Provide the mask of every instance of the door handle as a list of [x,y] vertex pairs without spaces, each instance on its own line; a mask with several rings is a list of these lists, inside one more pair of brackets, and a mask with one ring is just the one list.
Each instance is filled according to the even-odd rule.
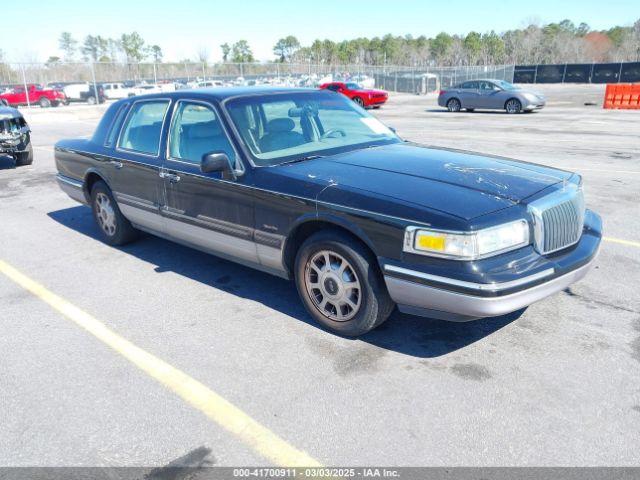
[[121,169],[123,167],[123,163],[118,161],[113,160],[109,162],[109,163],[117,169]]
[[167,179],[172,183],[176,183],[180,181],[180,176],[172,173],[161,171],[160,170],[159,175],[162,178]]

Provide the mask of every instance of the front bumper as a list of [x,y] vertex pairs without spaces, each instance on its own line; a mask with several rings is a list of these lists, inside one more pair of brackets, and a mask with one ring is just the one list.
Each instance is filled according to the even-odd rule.
[[534,102],[528,101],[523,105],[523,109],[529,111],[536,110],[544,108],[546,104],[546,100],[542,99],[538,100],[540,101]]
[[384,277],[390,296],[398,305],[400,311],[415,315],[454,321],[468,321],[480,318],[504,315],[526,307],[533,303],[565,289],[585,276],[593,266],[599,252],[601,237],[601,219],[590,211],[590,225],[586,226],[580,241],[566,253],[550,258],[545,268],[533,274],[517,276],[507,281],[496,283],[477,283],[432,275],[426,272],[407,269],[400,266],[387,263],[383,265]]

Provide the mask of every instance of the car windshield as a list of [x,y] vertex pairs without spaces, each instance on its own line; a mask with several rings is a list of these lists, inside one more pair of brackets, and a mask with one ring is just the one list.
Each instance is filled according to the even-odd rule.
[[518,87],[509,82],[502,80],[495,80],[494,83],[504,90],[516,90],[519,88]]
[[361,90],[362,88],[361,86],[356,83],[347,83],[346,85],[347,89],[352,90]]
[[402,142],[393,132],[381,122],[357,106],[346,97],[325,91],[311,91],[280,94],[241,97],[230,100],[225,105],[240,136],[249,149],[254,162],[257,166],[270,166],[288,162],[375,146]]

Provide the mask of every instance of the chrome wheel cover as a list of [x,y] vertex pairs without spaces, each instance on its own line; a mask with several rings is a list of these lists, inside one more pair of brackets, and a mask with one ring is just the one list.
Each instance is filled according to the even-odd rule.
[[313,255],[306,263],[304,275],[305,286],[309,298],[318,311],[324,316],[332,320],[342,322],[352,319],[358,312],[362,302],[362,292],[359,279],[353,266],[342,256],[332,251],[322,250]]
[[115,211],[108,196],[104,193],[100,192],[96,195],[95,205],[96,218],[101,228],[106,235],[111,236],[115,235],[116,231],[116,218]]

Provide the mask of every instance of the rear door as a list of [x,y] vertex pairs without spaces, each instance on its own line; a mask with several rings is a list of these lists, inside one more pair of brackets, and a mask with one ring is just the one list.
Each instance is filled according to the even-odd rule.
[[185,99],[177,102],[174,109],[169,130],[167,152],[161,173],[163,177],[164,200],[161,208],[166,234],[175,239],[190,244],[219,255],[245,262],[258,263],[256,244],[253,240],[254,220],[253,192],[242,183],[242,177],[228,176],[224,179],[220,173],[203,173],[200,168],[202,157],[209,153],[224,153],[228,156],[232,170],[241,171],[243,167],[230,140],[217,108],[213,104],[199,100]]
[[107,168],[110,168],[111,187],[123,214],[134,224],[158,232],[162,231],[163,224],[159,212],[163,186],[160,176],[162,161],[161,153],[164,147],[163,132],[170,104],[170,99],[151,99],[135,101],[129,109],[120,131],[113,157],[109,159]]
[[463,108],[479,108],[479,81],[469,81],[461,84],[460,93],[460,98]]

